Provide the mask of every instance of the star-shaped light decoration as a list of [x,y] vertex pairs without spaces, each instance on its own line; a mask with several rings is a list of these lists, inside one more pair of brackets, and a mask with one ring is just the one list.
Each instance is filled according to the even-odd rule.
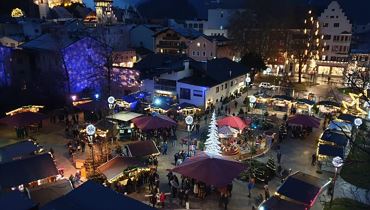
[[360,99],[363,95],[362,93],[360,94],[349,93],[350,98],[351,96],[352,101],[350,102],[342,101],[342,104],[344,108],[343,113],[347,113],[349,108],[350,107],[354,107],[358,113],[366,115],[368,113],[364,110],[363,110],[361,105],[360,104]]

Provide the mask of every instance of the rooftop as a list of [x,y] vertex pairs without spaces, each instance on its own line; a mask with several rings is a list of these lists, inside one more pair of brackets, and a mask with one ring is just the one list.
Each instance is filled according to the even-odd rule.
[[179,71],[184,70],[184,61],[186,60],[190,60],[190,58],[184,55],[182,55],[162,54],[158,53],[159,54],[150,54],[148,55],[139,62],[135,64],[134,69],[136,69],[140,71],[140,75],[142,79],[145,79],[150,78],[150,79],[155,76],[159,76],[161,74],[170,72],[175,71]]
[[20,158],[27,156],[29,156],[35,154],[41,147],[38,146],[34,141],[30,140],[24,140],[16,143],[5,146],[0,148],[0,163],[7,162]]
[[103,210],[101,209],[114,210],[131,209],[140,210],[153,210],[155,209],[141,202],[128,197],[124,195],[118,193],[109,188],[105,187],[100,184],[90,180],[86,182],[79,187],[67,194],[45,205],[41,210]]
[[25,194],[19,191],[10,191],[12,192],[1,193],[0,196],[0,205],[2,210],[29,210],[34,209],[36,208],[36,204],[29,199]]
[[[221,83],[248,73],[250,71],[246,67],[239,63],[233,61],[227,58],[219,58],[211,60],[210,59],[207,63],[203,63],[203,68],[196,72],[193,76],[189,77],[179,80],[179,82],[185,83],[198,86],[208,87],[212,87]],[[202,62],[197,62],[200,63]]]
[[46,154],[37,155],[18,160],[13,161],[0,164],[0,186],[5,187],[11,187],[20,185],[25,184],[59,174],[55,164],[53,159],[49,153],[44,153]]

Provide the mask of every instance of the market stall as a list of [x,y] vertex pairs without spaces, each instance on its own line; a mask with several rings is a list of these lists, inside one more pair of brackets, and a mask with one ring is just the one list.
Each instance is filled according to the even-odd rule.
[[273,110],[277,111],[286,112],[288,111],[292,104],[292,102],[293,98],[289,96],[285,95],[274,95],[272,98],[272,102]]
[[297,99],[293,104],[296,110],[296,113],[301,114],[306,114],[311,115],[312,109],[315,104],[315,102],[307,99]]
[[202,110],[193,104],[187,103],[184,102],[184,103],[179,104],[177,107],[177,112],[183,115],[183,116],[194,115]]
[[137,118],[142,116],[143,114],[132,112],[126,111],[122,111],[106,117],[108,119],[118,122],[119,134],[119,138],[120,140],[131,139],[133,136],[134,130],[133,132],[134,125],[132,122],[133,119]]
[[257,109],[266,109],[269,104],[270,104],[271,100],[271,96],[266,94],[267,93],[264,93],[256,95],[256,102],[254,107]]
[[97,169],[97,171],[104,176],[109,183],[112,183],[118,181],[120,182],[133,177],[136,179],[139,172],[140,173],[141,173],[145,171],[150,171],[150,169],[146,167],[143,160],[133,157],[127,157],[117,156],[102,165],[100,165]]
[[145,140],[147,141],[139,141],[125,145],[125,152],[128,157],[144,157],[155,156],[160,155],[160,153],[155,142],[150,140]]
[[338,103],[333,101],[328,101],[324,100],[326,101],[321,101],[317,103],[316,104],[317,107],[320,113],[324,114],[331,113],[336,113],[340,111],[341,107],[342,106]]

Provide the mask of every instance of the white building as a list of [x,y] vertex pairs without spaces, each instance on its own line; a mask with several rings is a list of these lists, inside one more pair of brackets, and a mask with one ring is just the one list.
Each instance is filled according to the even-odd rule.
[[205,20],[185,20],[184,27],[186,28],[190,28],[198,31],[203,33],[204,32],[204,28],[206,24],[207,21]]
[[331,78],[341,78],[337,81],[341,82],[346,69],[348,64],[349,54],[351,41],[352,31],[352,25],[343,10],[340,6],[337,1],[332,1],[324,11],[323,11],[318,19],[320,24],[320,32],[322,35],[322,40],[324,49],[321,55],[321,59],[317,61],[318,73],[319,75],[326,76],[330,79]]
[[228,32],[227,27],[228,29],[230,19],[237,10],[235,9],[229,9],[216,8],[212,9],[208,9],[208,19],[205,25],[204,34],[207,35],[211,36],[218,35],[222,35],[226,37],[228,37]]
[[192,76],[179,80],[177,84],[177,89],[179,104],[184,102],[193,104],[199,107],[207,108],[210,104],[214,104],[239,91],[245,87],[245,81],[248,71],[246,67],[227,58],[222,58],[218,59],[214,59],[203,63],[205,69],[196,71]]
[[141,84],[142,82],[141,90],[147,92],[153,93],[152,96],[166,96],[175,99],[177,98],[177,81],[190,76],[193,74],[193,70],[190,67],[190,60],[187,56],[183,55],[173,54],[165,54],[159,53],[157,54],[152,54],[145,57],[141,61],[134,65],[134,69],[138,70],[140,72]]

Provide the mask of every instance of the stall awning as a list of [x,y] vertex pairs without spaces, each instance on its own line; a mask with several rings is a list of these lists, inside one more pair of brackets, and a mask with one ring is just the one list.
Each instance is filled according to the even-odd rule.
[[106,177],[108,181],[115,179],[119,177],[123,174],[123,171],[130,167],[143,167],[145,166],[143,162],[137,158],[133,157],[126,157],[118,156],[114,158],[103,164],[97,168],[97,172],[98,171]]
[[126,122],[130,121],[135,118],[142,116],[143,114],[133,112],[123,111],[106,117],[108,119],[121,121]]
[[321,101],[317,103],[316,104],[316,105],[331,106],[337,107],[341,107],[341,104],[338,103],[333,101]]
[[47,203],[60,197],[72,191],[73,189],[71,182],[67,179],[60,179],[55,182],[41,185],[39,186],[33,187],[28,189],[29,191],[30,196],[33,201],[39,204],[39,208],[43,206]]
[[307,206],[281,198],[278,196],[274,195],[260,205],[260,209],[273,210],[307,210]]
[[344,157],[344,149],[343,147],[333,146],[325,144],[319,144],[318,153],[320,155],[328,156],[330,157],[334,157],[338,156],[342,158]]
[[0,187],[11,187],[20,185],[25,184],[52,176],[58,175],[58,171],[55,164],[53,159],[49,153],[44,153],[46,154],[37,155],[22,159],[4,163],[0,165]]
[[350,123],[354,123],[354,120],[359,117],[349,114],[341,114],[336,118]]
[[291,101],[293,100],[293,97],[286,95],[275,95],[271,98],[282,100]]
[[334,131],[326,130],[321,136],[320,140],[334,143],[339,146],[346,146],[348,142],[348,138],[342,133],[339,133]]
[[33,155],[41,149],[34,141],[30,140],[24,140],[19,142],[5,146],[0,148],[0,163],[7,162],[17,159],[19,159],[22,157]]
[[104,121],[104,119],[99,121],[95,124],[95,127],[100,130],[105,131],[112,130],[113,127],[114,129],[115,123],[105,119]]
[[140,141],[128,144],[126,146],[127,149],[130,157],[143,157],[153,155],[159,155],[160,153],[154,141],[148,140],[144,141]]
[[180,104],[179,103],[178,108],[179,110],[186,109],[194,109],[198,108],[196,105],[189,103],[184,102]]
[[39,210],[100,210],[104,209],[111,210],[120,210],[124,209],[141,210],[155,210],[155,209],[141,202],[116,192],[111,189],[93,181],[88,181],[83,184],[69,193],[47,204]]
[[315,103],[315,101],[310,100],[302,98],[296,100],[297,102],[307,104],[313,106]]
[[334,120],[332,122],[331,120],[328,126],[329,131],[330,130],[334,130],[348,133],[348,135],[350,135],[352,128],[352,124],[345,122]]
[[311,206],[313,202],[314,202],[321,190],[322,185],[321,180],[317,177],[306,174],[301,172],[297,172],[297,173],[290,175],[277,191],[277,193],[283,196],[284,196],[308,206]]

